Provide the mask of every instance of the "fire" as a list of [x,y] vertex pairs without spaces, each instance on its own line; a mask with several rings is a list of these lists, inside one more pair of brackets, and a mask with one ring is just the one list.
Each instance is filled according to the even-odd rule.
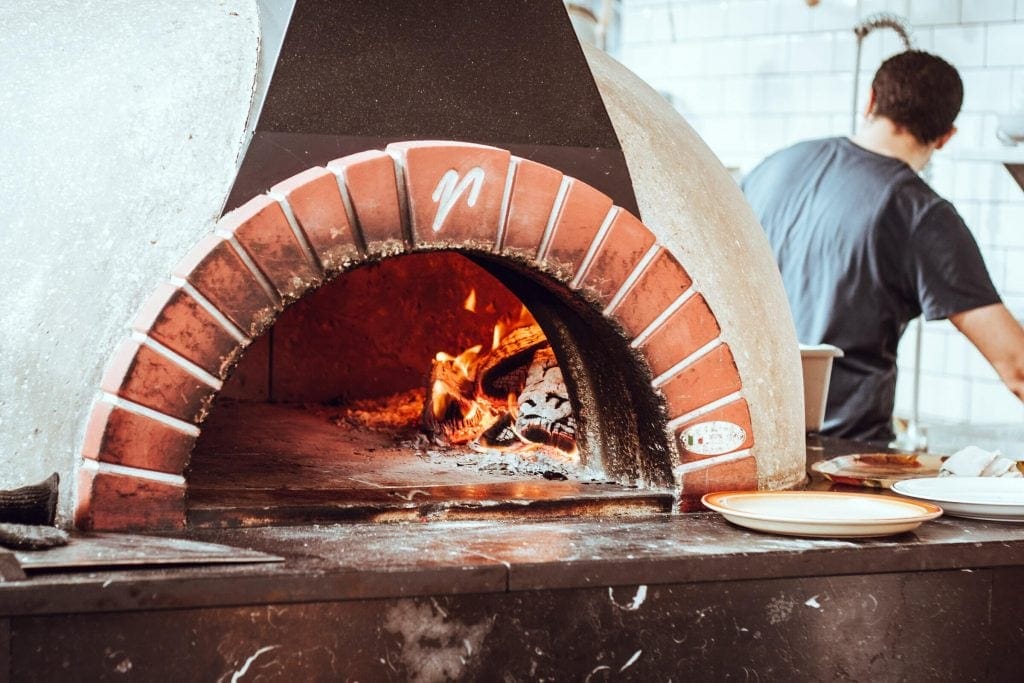
[[[494,325],[489,351],[483,352],[483,345],[475,345],[455,355],[442,351],[436,353],[431,369],[430,396],[423,414],[423,426],[436,440],[449,445],[469,444],[476,448],[525,452],[542,452],[567,462],[576,462],[579,457],[575,442],[575,420],[561,374],[544,334],[527,308],[523,305],[517,313],[504,316]],[[475,313],[478,304],[476,292],[472,288],[464,301],[464,309]]]

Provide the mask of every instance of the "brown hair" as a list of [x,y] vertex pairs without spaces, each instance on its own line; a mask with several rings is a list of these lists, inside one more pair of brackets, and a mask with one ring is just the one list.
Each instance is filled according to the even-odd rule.
[[876,100],[874,114],[887,117],[896,124],[908,130],[919,142],[925,144],[935,141],[951,129],[963,102],[963,85],[957,70],[946,61],[934,55],[921,51],[906,51],[890,58],[883,63],[875,75],[872,85]]

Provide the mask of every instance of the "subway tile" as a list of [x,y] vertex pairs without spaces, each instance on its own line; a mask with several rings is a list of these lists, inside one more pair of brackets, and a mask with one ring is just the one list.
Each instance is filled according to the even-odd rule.
[[751,74],[770,74],[783,73],[787,70],[789,49],[787,36],[767,36],[753,38],[748,41],[746,53],[746,71]]
[[[852,106],[852,93],[853,79],[851,75],[828,74],[830,75],[815,75],[810,78],[809,85],[808,111],[818,113],[843,114],[849,114]],[[846,123],[844,123],[843,133],[848,132]]]
[[983,27],[978,26],[937,27],[933,33],[933,49],[935,53],[950,62],[959,69],[967,67],[983,66],[985,59],[985,32]]
[[1004,252],[1004,256],[1006,265],[1003,283],[1003,291],[1011,295],[1024,295],[1024,249],[1009,249]]
[[853,26],[857,23],[858,5],[856,0],[833,0],[820,3],[811,11],[812,29],[816,31],[823,30],[834,30],[841,29],[852,30]]
[[957,332],[947,337],[946,345],[946,363],[945,374],[968,379],[970,375],[968,358],[970,351],[975,348],[966,337],[957,331]]
[[789,70],[794,73],[830,71],[832,67],[833,45],[833,39],[831,34],[794,35],[790,40],[789,51]]
[[[994,209],[993,242],[1009,248],[1024,248],[1024,204],[1011,204],[1005,203],[997,205]],[[1014,267],[1024,270],[1024,260],[1016,257],[1010,260]]]
[[[923,372],[943,375],[946,371],[947,334],[930,334],[926,328],[926,333],[922,336],[920,365]],[[910,352],[913,357],[914,352],[912,345]]]
[[[1024,64],[1022,66],[1014,69],[1012,92],[1011,111],[1024,111]],[[1024,6],[1024,0],[1020,0],[1022,8]]]
[[704,68],[707,74],[720,75],[739,74],[744,72],[745,66],[746,40],[742,39],[726,39],[713,41],[707,45],[705,52]]
[[674,74],[681,76],[698,76],[704,73],[705,53],[706,45],[703,41],[686,40],[672,44],[668,49],[668,65]]
[[1024,51],[1022,47],[1024,43],[1024,23],[1015,23],[1013,24],[995,24],[987,26],[986,65],[991,66],[1019,66],[1024,64]]
[[669,7],[670,16],[673,26],[673,30],[676,40],[693,39],[697,34],[691,18],[691,13],[692,5],[688,2],[673,2]]
[[833,60],[833,70],[840,73],[852,74],[856,66],[856,57],[857,41],[855,36],[852,31],[837,31],[833,33],[833,47],[834,51]]
[[956,150],[978,148],[982,142],[981,136],[985,113],[962,112],[955,121],[957,132],[943,151],[952,152]]
[[746,36],[764,33],[767,29],[769,14],[769,0],[750,0],[746,2],[731,2],[727,4],[726,13],[726,29],[730,35]]
[[963,421],[969,418],[969,409],[970,395],[964,382],[956,378],[922,372],[920,379],[920,413],[924,421],[928,418],[936,418],[955,421]]
[[652,43],[667,43],[673,39],[672,30],[672,23],[669,11],[666,6],[650,6],[636,9],[624,14],[622,24],[622,42],[633,44]]
[[[964,112],[982,113],[987,112],[1004,112],[1009,110],[1012,101],[1013,73],[1010,69],[970,69],[961,71],[961,76],[964,80]],[[1024,40],[1024,32],[1020,35]]]
[[970,409],[969,420],[975,424],[1019,424],[1024,418],[1024,407],[1019,399],[1010,392],[1002,383],[977,381],[970,384]]
[[955,169],[952,164],[946,163],[939,163],[933,159],[930,168],[929,176],[927,179],[932,188],[941,195],[945,197],[950,197],[955,195],[955,180],[956,176]]
[[966,23],[971,22],[1013,21],[1015,0],[963,0],[962,15],[962,21]]
[[918,26],[941,24],[952,24],[959,23],[961,12],[961,0],[910,0],[909,17],[911,25]]
[[768,26],[771,33],[781,33],[807,31],[811,30],[812,14],[813,8],[808,7],[805,3],[788,0],[772,0],[769,11],[769,21]]
[[687,16],[688,25],[687,34],[702,37],[715,37],[724,35],[726,31],[725,25],[726,17],[726,9],[725,4],[717,0],[713,2],[704,2],[691,5]]
[[859,15],[862,19],[874,14],[881,12],[893,13],[905,17],[909,14],[909,0],[861,0],[859,7]]

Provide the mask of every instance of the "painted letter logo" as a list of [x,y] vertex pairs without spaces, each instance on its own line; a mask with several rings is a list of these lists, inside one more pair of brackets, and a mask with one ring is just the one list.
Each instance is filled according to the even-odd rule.
[[485,177],[485,171],[478,166],[469,170],[465,177],[460,180],[458,172],[454,169],[447,170],[440,180],[432,195],[432,200],[439,205],[432,224],[432,230],[436,233],[440,231],[446,218],[462,194],[468,189],[467,205],[472,208],[478,200]]

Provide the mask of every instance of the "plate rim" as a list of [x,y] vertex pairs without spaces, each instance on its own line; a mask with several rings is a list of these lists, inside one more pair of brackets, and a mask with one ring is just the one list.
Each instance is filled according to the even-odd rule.
[[[1000,502],[969,500],[965,500],[961,498],[941,497],[928,493],[924,500],[957,505],[968,505],[998,507],[1018,507],[1022,509],[1024,515],[1024,500],[1018,503],[1014,502]],[[903,480],[896,483],[902,485],[917,482],[948,479],[953,480],[986,481],[984,482],[1007,481],[1000,477],[960,476],[947,476],[945,477],[931,477]],[[897,489],[894,483],[892,490],[902,496],[906,496],[918,500],[922,498],[921,494],[908,493]]]
[[[944,511],[940,506],[932,502],[880,494],[822,491],[756,491],[731,490],[711,492],[703,495],[700,501],[708,508],[722,514],[728,514],[747,518],[786,523],[822,525],[871,526],[918,521],[922,522],[934,519],[942,515]],[[798,497],[807,495],[821,497],[866,498],[877,502],[880,496],[903,505],[920,508],[921,514],[910,516],[876,518],[868,520],[821,518],[799,518],[760,514],[731,508],[715,501],[719,498],[731,495],[737,495],[761,497],[794,496]]]

